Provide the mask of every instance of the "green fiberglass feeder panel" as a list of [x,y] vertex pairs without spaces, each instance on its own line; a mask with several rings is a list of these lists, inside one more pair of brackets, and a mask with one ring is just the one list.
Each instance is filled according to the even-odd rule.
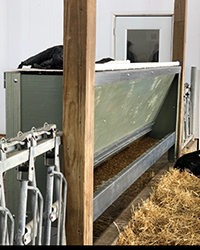
[[160,75],[162,76],[151,77],[129,81],[106,84],[95,86],[95,108],[94,151],[95,153],[110,145],[124,137],[132,133],[142,127],[155,121],[157,115],[166,97],[175,75]]
[[[171,97],[171,92],[170,88],[173,84],[173,80],[181,71],[181,66],[168,66],[156,67],[157,62],[153,68],[148,68],[121,70],[108,70],[102,71],[96,70],[95,75],[95,93],[94,150],[94,159],[103,154],[107,158],[133,141],[153,130],[153,125],[159,127],[156,119],[169,93],[168,101],[173,101],[173,107],[177,107],[176,97]],[[56,124],[59,130],[62,130],[62,91],[63,71],[24,69],[22,70],[16,70],[5,72],[6,102],[6,133],[8,138],[15,137],[18,131],[27,132],[33,127],[41,127],[46,121],[50,124]],[[119,143],[123,146],[116,147]],[[168,112],[175,112],[174,109]],[[100,162],[99,158],[96,162]]]

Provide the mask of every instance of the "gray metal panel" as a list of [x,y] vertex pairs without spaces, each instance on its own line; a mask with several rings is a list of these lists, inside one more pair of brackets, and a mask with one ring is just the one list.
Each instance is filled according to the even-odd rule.
[[6,82],[10,83],[7,85],[6,92],[6,134],[7,138],[11,138],[16,135],[19,130],[21,130],[21,77],[20,73],[5,73]]
[[155,77],[165,75],[169,75],[173,74],[173,75],[181,72],[181,68],[180,66],[178,67],[168,67],[170,68],[165,67],[161,68],[141,69],[130,70],[114,71],[96,72],[95,75],[95,86],[101,85],[114,83],[118,82],[131,81],[137,79],[142,79],[150,77]]
[[[16,135],[19,130],[21,130],[21,75],[22,74],[14,72],[16,73],[5,73],[5,75],[6,83],[10,83],[6,85],[6,136],[7,138],[11,138]],[[17,170],[13,169],[6,172],[6,176],[5,177],[6,181],[4,182],[5,186],[6,200],[6,204],[10,211],[17,216],[17,213],[15,213],[16,209],[16,204],[18,204],[19,196],[19,183],[16,179],[16,171]]]
[[[6,73],[6,122],[7,138],[15,137],[18,131],[27,132],[33,127],[41,127],[46,121],[50,124],[56,124],[59,130],[62,130],[62,82],[63,76],[54,72],[50,72],[48,75],[42,74],[32,70],[25,74],[21,72],[13,72]],[[15,206],[16,202],[19,198],[18,192],[19,188],[19,182],[16,181],[16,170],[14,169],[8,171],[6,177],[6,195],[9,209],[15,213]],[[36,168],[37,180],[39,184],[44,183],[41,187],[42,194],[44,195],[45,191],[45,184],[46,168]],[[36,166],[42,166],[44,159],[42,156],[36,158],[35,162]],[[62,159],[62,147],[60,152],[60,159]]]
[[167,151],[174,145],[175,139],[175,132],[168,135],[147,151],[135,161],[131,164],[110,180],[103,186],[94,193],[93,206],[93,221],[95,221],[114,201],[133,183],[152,165]]
[[46,122],[50,124],[56,124],[58,129],[62,131],[62,79],[63,79],[62,75],[38,75],[24,74],[21,76],[22,86],[21,92],[22,98],[21,97],[22,112],[21,117],[22,121],[21,130],[24,131],[29,131],[33,127],[39,127]]
[[[22,74],[21,77],[22,86],[21,89],[21,101],[22,109],[21,120],[22,120],[21,127],[22,132],[30,131],[31,127],[40,127],[46,122],[50,124],[56,124],[58,129],[62,131],[62,86],[63,76],[54,74],[52,75],[46,75]],[[44,182],[46,174],[46,168],[36,168],[37,182],[40,184]],[[36,166],[43,166],[44,162],[43,156],[39,156],[41,157],[37,157],[35,162]],[[45,185],[41,185],[41,191],[44,196],[45,193]],[[62,160],[62,148],[61,146],[60,153],[60,160]],[[61,170],[62,168],[62,161],[61,162]]]

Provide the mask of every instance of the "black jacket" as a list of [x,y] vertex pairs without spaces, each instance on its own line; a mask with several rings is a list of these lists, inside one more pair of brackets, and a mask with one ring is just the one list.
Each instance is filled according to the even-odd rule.
[[23,66],[27,66],[31,65],[32,68],[51,69],[63,69],[63,45],[59,45],[46,49],[45,51],[41,52],[34,56],[33,56],[22,62],[21,63],[18,67],[18,68],[22,68]]

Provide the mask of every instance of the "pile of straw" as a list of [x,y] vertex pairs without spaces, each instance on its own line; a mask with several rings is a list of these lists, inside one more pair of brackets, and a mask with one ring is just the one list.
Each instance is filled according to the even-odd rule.
[[118,245],[200,245],[200,179],[191,174],[184,172],[180,173],[178,170],[170,169],[168,173],[162,177],[160,181],[156,186],[149,200],[145,201],[137,211],[133,208],[132,218],[127,227],[119,235]]

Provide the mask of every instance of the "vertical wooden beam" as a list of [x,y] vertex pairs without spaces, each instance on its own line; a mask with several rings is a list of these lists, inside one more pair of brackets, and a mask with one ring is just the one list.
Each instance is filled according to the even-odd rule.
[[184,90],[185,62],[186,42],[186,34],[187,18],[187,14],[188,0],[175,0],[174,11],[174,27],[173,48],[173,61],[180,61],[182,65],[182,70],[180,82],[181,84],[180,90],[179,115],[178,136],[177,158],[178,157],[180,157],[182,152],[182,144],[183,124],[183,100]]
[[72,245],[84,245],[93,244],[93,162],[94,120],[94,93],[95,71],[95,50],[96,28],[96,0],[64,0],[64,55],[63,78],[63,171],[68,183],[67,207],[66,228],[67,244]]

